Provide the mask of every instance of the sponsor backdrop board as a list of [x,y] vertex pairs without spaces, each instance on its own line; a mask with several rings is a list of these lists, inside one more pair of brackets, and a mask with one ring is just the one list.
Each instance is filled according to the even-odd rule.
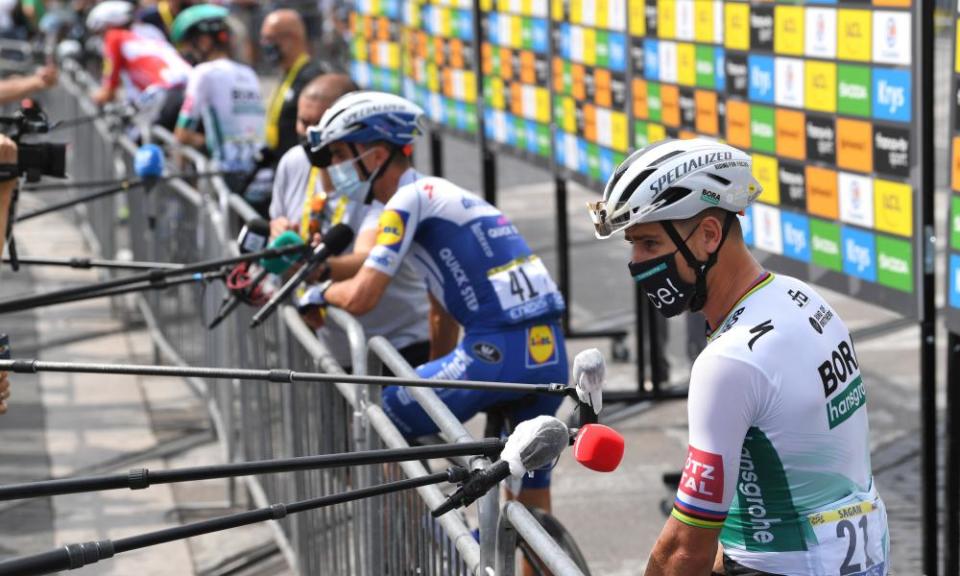
[[400,0],[357,0],[349,17],[349,24],[351,33],[350,44],[352,58],[350,72],[355,81],[363,88],[380,90],[400,94],[401,90],[400,10],[401,6]]
[[[913,318],[918,316],[920,274],[916,136],[913,125],[919,101],[915,70],[918,0],[481,0],[481,62],[485,100],[482,106],[487,137],[493,144],[594,186],[598,191],[616,165],[632,149],[667,137],[712,136],[749,151],[765,193],[744,217],[747,239],[766,266],[853,295]],[[396,37],[389,20],[403,19],[408,30],[404,34],[404,88],[446,126],[469,132],[468,114],[477,96],[466,87],[469,49],[455,58],[452,41],[471,44],[463,0],[406,0],[406,8],[379,0],[360,0],[355,25],[363,40],[354,39],[357,79],[395,77],[370,70],[396,70],[390,50],[370,46]],[[953,233],[951,271],[960,275],[960,232]],[[953,301],[960,309],[960,290],[954,281]]]
[[628,104],[627,0],[553,0],[551,19],[551,37],[553,44],[552,83],[555,130],[554,158],[557,166],[566,168],[570,174],[594,182],[604,182],[630,150]]
[[475,135],[477,128],[477,81],[474,69],[476,55],[473,34],[474,21],[471,0],[403,0],[402,7],[401,53],[403,74],[403,95],[423,107],[436,125],[462,136]]
[[953,70],[951,77],[951,92],[952,98],[950,131],[951,135],[951,168],[949,213],[947,247],[947,305],[945,311],[946,322],[948,329],[955,333],[960,333],[960,97],[960,40],[960,0],[957,1],[957,12],[953,14],[955,27],[954,50],[954,57],[951,63]]
[[550,43],[549,24],[550,0],[481,0],[483,39],[481,57],[485,103],[483,107],[485,132],[489,142],[498,147],[505,147],[540,165],[548,165],[551,154],[551,97],[549,81]]
[[634,142],[639,145],[664,136],[713,135],[753,154],[755,175],[765,189],[758,202],[744,217],[748,240],[768,268],[798,276],[916,318],[919,289],[917,163],[914,132],[914,0],[861,0],[765,2],[706,0],[631,0],[630,17]]

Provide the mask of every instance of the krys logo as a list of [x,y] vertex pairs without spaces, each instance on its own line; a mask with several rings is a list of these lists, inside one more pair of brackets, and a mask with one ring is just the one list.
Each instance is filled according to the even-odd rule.
[[911,96],[910,91],[911,78],[909,71],[884,69],[876,68],[873,73],[874,101],[873,108],[874,116],[879,119],[906,122],[911,121]]
[[846,274],[870,281],[876,281],[876,272],[874,238],[873,234],[851,228],[844,227],[842,231],[842,238],[844,269]]
[[783,235],[784,255],[807,262],[810,262],[811,252],[811,248],[809,242],[809,224],[807,218],[803,216],[786,212],[782,212],[781,220]]
[[748,61],[749,63],[749,99],[766,102],[773,102],[773,92],[774,84],[773,80],[774,64],[773,59],[769,57],[755,56],[751,56]]
[[379,229],[377,239],[377,244],[382,246],[395,247],[399,245],[403,239],[408,213],[392,210],[388,210],[383,212],[379,220]]

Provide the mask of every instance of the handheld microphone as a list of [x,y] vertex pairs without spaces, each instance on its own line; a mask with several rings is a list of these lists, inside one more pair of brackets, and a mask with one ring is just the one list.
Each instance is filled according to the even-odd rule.
[[576,435],[573,446],[574,455],[576,460],[585,467],[598,472],[612,472],[618,467],[623,457],[625,444],[624,439],[619,433],[607,426],[600,424],[588,424],[580,428]]
[[265,249],[269,240],[270,230],[269,222],[261,218],[248,221],[242,228],[237,240],[239,249],[242,254],[246,254],[261,251]]
[[137,150],[134,157],[134,171],[137,176],[143,180],[145,186],[149,189],[151,181],[155,181],[163,175],[165,161],[163,151],[157,144],[142,144]]
[[[233,267],[227,278],[225,283],[228,290],[221,302],[216,316],[207,327],[210,331],[220,324],[241,302],[256,306],[262,306],[269,299],[260,286],[270,271],[265,268],[261,269],[256,275],[250,278],[250,262],[241,262]],[[258,218],[248,221],[242,228],[238,237],[238,247],[241,254],[248,254],[263,251],[267,246],[270,229],[269,224],[266,220]]]
[[554,417],[546,416],[540,416],[520,423],[509,437],[498,461],[489,468],[471,472],[469,477],[453,494],[431,513],[435,518],[457,508],[468,506],[511,475],[518,478],[528,472],[546,467],[556,460],[569,443],[570,433],[568,427]]
[[339,224],[329,229],[325,235],[323,242],[317,246],[309,256],[304,264],[273,296],[268,303],[255,314],[249,327],[254,328],[260,325],[293,290],[311,274],[317,266],[331,256],[341,254],[353,240],[354,232],[350,227],[344,224]]
[[[287,270],[302,258],[302,254],[284,254],[286,255],[260,259],[260,265],[274,275],[282,276]],[[302,246],[304,243],[300,236],[293,231],[287,230],[275,238],[270,244],[270,248],[283,248],[289,246]]]
[[580,404],[580,426],[597,422],[599,414],[602,410],[602,391],[606,373],[605,361],[601,352],[594,347],[580,352],[575,356],[573,366],[573,379]]

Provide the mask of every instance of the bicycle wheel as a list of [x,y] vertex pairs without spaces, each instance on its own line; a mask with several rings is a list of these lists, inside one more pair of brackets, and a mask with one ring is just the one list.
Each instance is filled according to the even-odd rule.
[[[573,537],[560,521],[545,511],[541,509],[528,506],[527,508],[531,514],[574,562],[585,576],[590,576],[589,568],[582,552]],[[526,560],[533,569],[535,574],[542,576],[551,576],[551,572],[542,561],[536,555],[526,542],[518,539],[518,547]]]

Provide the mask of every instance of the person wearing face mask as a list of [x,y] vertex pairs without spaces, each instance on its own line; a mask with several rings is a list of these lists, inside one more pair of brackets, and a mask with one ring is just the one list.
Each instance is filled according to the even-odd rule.
[[182,11],[174,20],[171,38],[188,60],[198,62],[188,80],[183,105],[180,110],[174,134],[179,143],[207,150],[219,169],[233,172],[224,179],[233,192],[239,194],[259,212],[267,214],[274,170],[258,168],[258,159],[264,143],[264,111],[259,80],[253,69],[229,58],[231,36],[227,22],[228,12],[224,7],[201,3]]
[[260,30],[260,52],[265,62],[272,68],[279,67],[283,74],[282,80],[268,101],[265,133],[267,146],[273,150],[276,157],[280,157],[297,144],[296,128],[298,100],[301,90],[312,78],[329,71],[322,63],[310,58],[304,22],[297,11],[289,9],[278,9],[267,15]]
[[[319,278],[347,279],[357,273],[376,240],[378,221],[383,205],[377,202],[367,206],[358,198],[342,193],[333,187],[326,170],[312,166],[304,146],[297,146],[285,153],[278,166],[270,208],[271,236],[275,237],[287,230],[295,231],[305,242],[318,241],[330,226],[342,223],[355,229],[354,245],[341,255],[329,258],[317,273]],[[422,364],[429,359],[427,320],[429,308],[424,282],[408,264],[406,269],[391,286],[380,303],[371,313],[358,318],[368,337],[378,335],[387,338],[412,365]],[[316,125],[326,110],[341,96],[359,89],[347,75],[325,74],[315,78],[306,85],[300,95],[297,116],[297,134],[304,137],[308,127]],[[296,303],[306,322],[317,331],[317,335],[326,345],[341,366],[348,370],[352,364],[348,339],[340,327],[333,323],[323,323],[323,311],[313,304],[311,299],[317,289],[315,283],[297,294]]]
[[[402,97],[380,92],[356,92],[342,97],[325,113],[318,127],[308,132],[311,161],[327,170],[338,193],[347,190],[358,198],[385,203],[375,244],[356,276],[318,288],[317,303],[338,306],[357,316],[376,308],[406,262],[412,262],[428,286],[431,301],[430,320],[431,361],[416,368],[420,377],[534,383],[565,383],[568,378],[565,345],[559,321],[566,304],[546,268],[508,218],[485,200],[445,179],[420,175],[411,164],[412,144],[424,121],[424,110]],[[517,423],[539,415],[553,415],[562,400],[552,396],[442,389],[436,393],[462,422],[488,407],[506,405]],[[403,387],[385,387],[382,397],[383,410],[408,438],[436,433],[436,426]],[[549,470],[539,470],[524,479],[519,499],[528,505],[550,510]],[[464,328],[464,338],[458,342],[459,326]]]
[[599,239],[622,231],[632,250],[629,272],[657,310],[668,318],[686,312],[703,312],[711,331],[707,345],[695,361],[690,377],[688,406],[689,446],[673,510],[653,549],[646,570],[647,576],[720,573],[748,576],[856,573],[886,575],[890,548],[886,512],[873,480],[866,404],[867,390],[849,331],[835,310],[810,286],[794,278],[765,271],[746,246],[738,217],[762,191],[752,173],[751,156],[730,146],[707,139],[665,140],[632,153],[608,180],[602,200],[588,206]]

